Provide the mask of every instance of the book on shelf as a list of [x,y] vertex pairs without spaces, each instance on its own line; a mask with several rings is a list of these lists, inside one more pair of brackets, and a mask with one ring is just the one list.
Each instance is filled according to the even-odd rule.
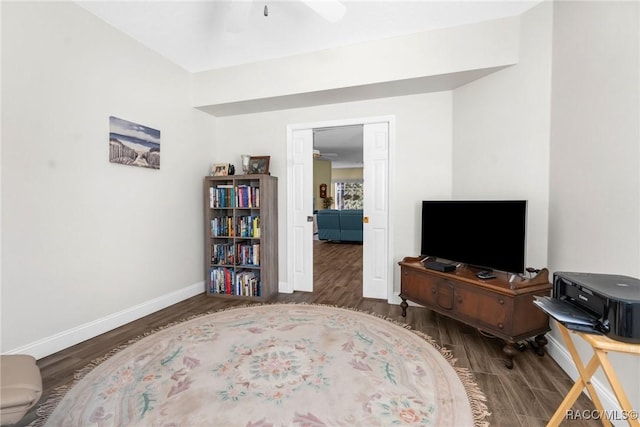
[[210,203],[210,208],[231,208],[235,207],[236,196],[235,195],[235,187],[231,184],[219,184],[214,187],[210,187],[209,191]]
[[260,204],[260,188],[245,184],[241,184],[236,186],[232,184],[219,184],[209,188],[209,204],[210,208],[259,208]]
[[260,266],[260,257],[259,259],[260,251],[260,244],[242,243],[238,243],[236,247],[236,259],[238,265],[249,265]]
[[261,296],[261,289],[260,282],[259,273],[252,271],[242,271],[238,273],[237,272],[235,285],[236,295],[245,296]]
[[237,206],[243,208],[259,208],[259,201],[258,197],[259,193],[259,187],[255,187],[250,185],[244,184],[236,186]]
[[232,216],[222,216],[220,217],[215,217],[211,219],[211,237],[230,237],[234,235],[233,218]]
[[211,245],[211,261],[213,264],[228,265],[235,265],[235,256],[234,245],[231,243],[219,243]]
[[261,296],[261,288],[259,272],[253,271],[245,271],[235,272],[232,268],[222,267],[214,267],[210,269],[210,275],[209,292],[215,294],[223,294],[241,296]]
[[233,269],[228,267],[210,267],[209,291],[210,293],[225,294],[231,294],[234,282],[235,273]]
[[227,294],[231,294],[233,279],[234,274],[235,274],[234,270],[228,268],[224,270],[225,280],[225,290]]
[[237,217],[236,229],[238,234],[236,235],[239,237],[243,237],[258,238],[260,233],[259,232],[259,216],[253,215],[246,215]]

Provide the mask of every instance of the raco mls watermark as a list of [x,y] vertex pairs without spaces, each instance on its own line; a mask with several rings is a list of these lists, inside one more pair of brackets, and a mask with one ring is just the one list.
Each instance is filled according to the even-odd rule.
[[606,419],[610,421],[619,421],[638,420],[639,414],[637,410],[606,410],[602,411],[594,410],[570,410],[572,409],[566,411],[565,418],[567,420],[597,420]]

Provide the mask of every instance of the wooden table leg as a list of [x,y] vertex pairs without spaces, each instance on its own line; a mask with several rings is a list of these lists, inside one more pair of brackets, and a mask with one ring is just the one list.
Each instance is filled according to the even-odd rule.
[[[593,355],[586,367],[582,369],[578,368],[580,375],[548,423],[546,427],[557,427],[564,420],[569,410],[578,398],[585,387],[586,387],[597,409],[602,413],[604,413],[603,407],[590,381],[590,377],[595,373],[599,365],[597,357]],[[600,419],[605,426],[611,426],[611,424],[604,416]]]
[[545,334],[541,334],[536,336],[534,342],[535,342],[537,346],[535,350],[537,355],[540,356],[544,356],[545,352],[545,347],[548,343],[548,341]]
[[514,365],[513,359],[518,353],[513,342],[507,342],[505,346],[503,347],[503,351],[507,357],[505,361],[505,365],[508,369],[512,369]]
[[404,298],[402,298],[402,302],[400,304],[402,311],[402,317],[406,317],[406,311],[408,307],[408,304],[406,299]]
[[[629,400],[625,392],[616,375],[614,370],[609,361],[607,355],[607,351],[598,348],[594,348],[595,355],[598,357],[600,365],[606,376],[617,399],[621,406],[623,413],[630,414],[632,413],[633,409]],[[634,427],[636,426],[640,426],[640,422],[636,419],[635,420],[628,418],[627,420],[630,426]]]
[[[551,427],[559,426],[566,416],[568,411],[578,398],[584,388],[586,388],[596,408],[600,414],[604,414],[604,408],[590,380],[600,364],[598,357],[594,354],[589,361],[585,368],[567,329],[561,326],[559,329],[567,346],[573,360],[579,373],[579,377],[546,426]],[[610,427],[612,423],[603,415],[600,420],[605,427]]]

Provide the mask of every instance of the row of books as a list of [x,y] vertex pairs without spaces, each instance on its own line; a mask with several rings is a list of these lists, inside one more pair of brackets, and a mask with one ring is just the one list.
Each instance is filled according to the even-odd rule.
[[234,245],[231,243],[228,244],[215,244],[211,245],[211,260],[212,264],[227,265],[235,265],[235,254]]
[[211,236],[218,237],[229,237],[234,235],[233,220],[233,216],[225,216],[223,217],[215,217],[211,219]]
[[209,292],[212,293],[233,295],[242,296],[261,296],[261,286],[259,273],[254,271],[243,271],[235,272],[232,268],[220,267],[210,268],[210,275]]
[[236,217],[237,225],[236,231],[238,237],[245,237],[260,238],[260,217],[256,215],[248,215],[246,216],[242,216]]
[[244,208],[258,208],[260,205],[260,188],[247,185],[239,185],[236,187],[237,199],[237,207]]
[[260,244],[249,244],[241,243],[236,246],[236,259],[239,265],[249,265],[260,266]]
[[260,217],[257,215],[236,216],[234,225],[234,216],[225,216],[215,217],[211,219],[211,227],[210,234],[214,237],[229,237],[234,236],[238,237],[259,238],[260,236]]
[[227,265],[260,265],[260,244],[238,243],[234,249],[234,244],[230,243],[226,243],[222,244],[215,244],[211,245],[211,260],[212,264]]
[[209,187],[210,207],[213,208],[258,208],[260,205],[260,188],[247,185],[240,185],[234,186],[231,184],[220,184],[215,187]]

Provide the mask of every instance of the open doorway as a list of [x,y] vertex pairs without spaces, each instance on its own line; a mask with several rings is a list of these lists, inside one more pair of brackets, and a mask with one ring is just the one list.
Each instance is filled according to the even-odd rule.
[[354,125],[327,127],[313,129],[313,186],[314,210],[327,209],[363,209],[363,166],[363,124]]
[[317,128],[313,129],[313,182],[314,216],[313,269],[313,291],[326,300],[336,296],[357,302],[363,293],[362,281],[363,233],[364,192],[363,155],[363,124]]
[[287,255],[285,259],[287,275],[286,282],[280,285],[281,292],[305,291],[313,291],[313,196],[314,192],[313,177],[313,129],[338,126],[363,125],[363,152],[364,210],[362,219],[363,227],[363,296],[367,298],[377,298],[390,300],[393,296],[393,238],[389,207],[391,203],[389,189],[391,185],[390,159],[395,132],[395,118],[391,116],[382,116],[326,122],[291,124],[287,126],[287,206],[286,223]]

